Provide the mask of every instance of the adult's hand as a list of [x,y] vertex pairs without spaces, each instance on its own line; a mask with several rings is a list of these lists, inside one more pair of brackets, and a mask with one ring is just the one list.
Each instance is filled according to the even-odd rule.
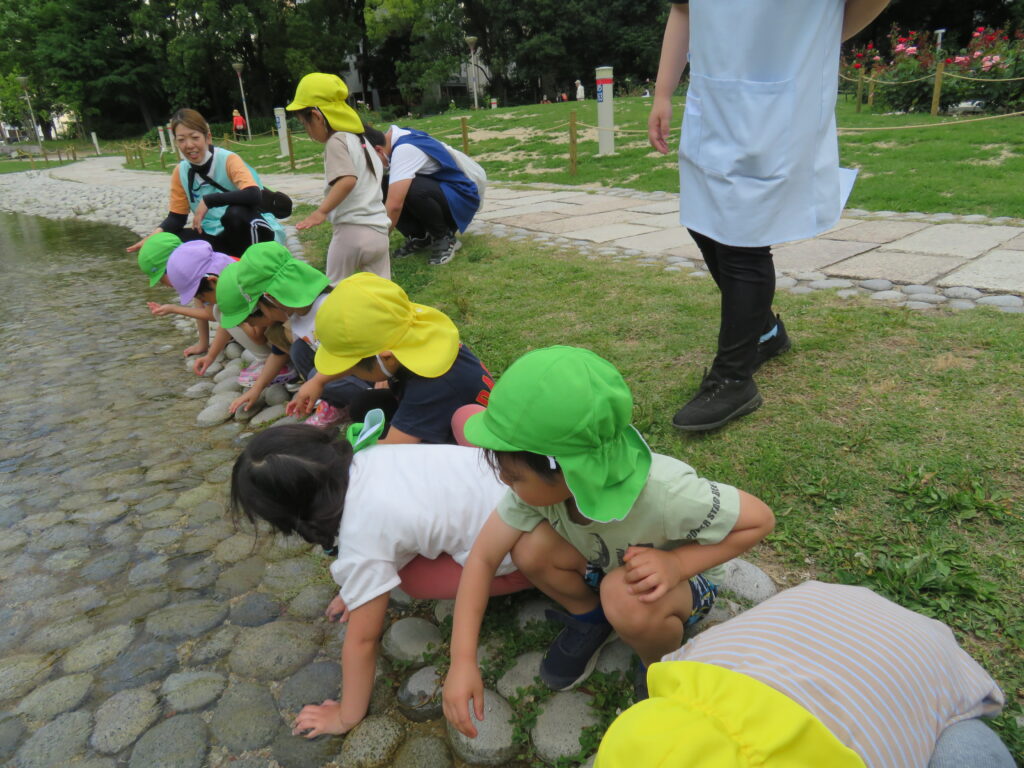
[[200,199],[199,203],[193,213],[193,218],[192,225],[196,232],[203,233],[202,222],[209,210],[204,200]]
[[648,136],[651,146],[662,154],[668,154],[669,150],[668,141],[671,129],[672,113],[672,105],[670,99],[661,99],[655,98],[648,120]]

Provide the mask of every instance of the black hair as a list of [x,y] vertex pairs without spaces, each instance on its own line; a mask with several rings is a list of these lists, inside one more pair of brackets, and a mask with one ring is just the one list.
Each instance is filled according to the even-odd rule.
[[229,512],[236,521],[243,516],[255,526],[260,518],[285,535],[296,533],[306,541],[330,550],[334,545],[344,507],[353,452],[348,440],[338,440],[338,429],[327,429],[299,424],[290,424],[267,429],[254,436],[236,460],[232,471]]
[[508,471],[510,463],[519,463],[534,471],[546,482],[554,484],[562,475],[562,469],[548,456],[527,451],[503,451],[488,449],[484,449],[485,460],[494,473],[500,476],[503,471]]
[[363,134],[366,140],[374,147],[382,147],[386,145],[386,138],[384,133],[370,124],[363,121]]
[[203,276],[199,283],[196,291],[196,295],[207,292],[216,290],[210,282],[207,276]]
[[373,371],[377,369],[376,360],[377,355],[371,355],[360,360],[353,366],[355,367],[368,372]]

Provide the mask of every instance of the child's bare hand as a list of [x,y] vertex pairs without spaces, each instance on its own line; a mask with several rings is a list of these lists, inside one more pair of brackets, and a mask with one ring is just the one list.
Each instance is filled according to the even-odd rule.
[[207,355],[196,360],[193,365],[193,369],[196,375],[203,376],[214,360]]
[[302,230],[314,227],[320,225],[326,220],[326,216],[318,210],[316,210],[296,225],[296,229]]
[[175,308],[170,304],[159,304],[155,302],[147,302],[147,306],[154,316],[165,316],[173,313]]
[[336,621],[343,623],[348,621],[350,613],[341,597],[336,595],[330,602],[325,611],[325,615],[328,621]]
[[304,384],[300,388],[295,394],[292,399],[286,406],[286,415],[295,416],[301,416],[310,413],[323,390],[323,386],[313,378]]
[[624,579],[629,593],[636,596],[640,602],[655,602],[680,583],[683,579],[682,569],[675,555],[669,552],[648,547],[630,546],[623,557],[625,565]]
[[471,699],[477,721],[484,721],[484,700],[483,683],[479,669],[474,663],[458,664],[453,663],[449,670],[443,689],[443,709],[446,718],[459,732],[470,738],[477,737],[477,729],[473,724],[469,709]]
[[137,252],[141,249],[148,237],[140,240],[125,249],[129,253],[133,253]]
[[245,411],[248,411],[251,406],[254,405],[259,396],[259,393],[255,393],[251,390],[232,401],[229,407],[229,413],[233,414],[240,408]]
[[208,350],[208,345],[204,345],[200,342],[198,342],[186,348],[183,352],[183,356],[186,357],[206,353]]
[[292,735],[303,735],[307,738],[311,739],[323,734],[344,734],[353,728],[357,723],[345,723],[342,718],[341,706],[337,701],[328,699],[320,705],[308,705],[303,708],[297,717],[292,730]]

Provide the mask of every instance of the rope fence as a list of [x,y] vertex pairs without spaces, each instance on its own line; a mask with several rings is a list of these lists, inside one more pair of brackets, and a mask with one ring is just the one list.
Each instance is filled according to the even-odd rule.
[[995,77],[977,77],[945,72],[945,60],[939,59],[934,72],[921,77],[898,81],[894,80],[884,80],[873,74],[869,74],[863,69],[858,70],[858,74],[855,78],[840,72],[840,79],[856,84],[856,111],[860,112],[862,108],[864,84],[868,83],[868,93],[867,102],[869,106],[874,104],[875,85],[892,86],[907,85],[929,81],[933,81],[933,88],[930,114],[935,117],[939,111],[944,78],[975,82],[997,84],[1024,81],[1024,77],[999,78]]

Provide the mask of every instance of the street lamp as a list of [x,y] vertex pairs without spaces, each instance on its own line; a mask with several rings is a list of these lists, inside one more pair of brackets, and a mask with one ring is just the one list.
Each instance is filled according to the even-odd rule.
[[41,142],[42,140],[42,134],[36,123],[28,89],[28,76],[17,76],[16,79],[23,89],[29,112],[30,121],[37,140]]
[[478,87],[477,89],[478,75],[476,69],[476,44],[479,38],[475,36],[466,36],[465,40],[469,47],[471,56],[470,60],[471,80],[472,84],[474,109],[478,109]]
[[237,75],[243,103],[243,109],[246,122],[246,127],[248,139],[251,141],[251,128],[242,78],[242,72],[245,65],[240,61],[232,61],[232,67],[235,71]]

